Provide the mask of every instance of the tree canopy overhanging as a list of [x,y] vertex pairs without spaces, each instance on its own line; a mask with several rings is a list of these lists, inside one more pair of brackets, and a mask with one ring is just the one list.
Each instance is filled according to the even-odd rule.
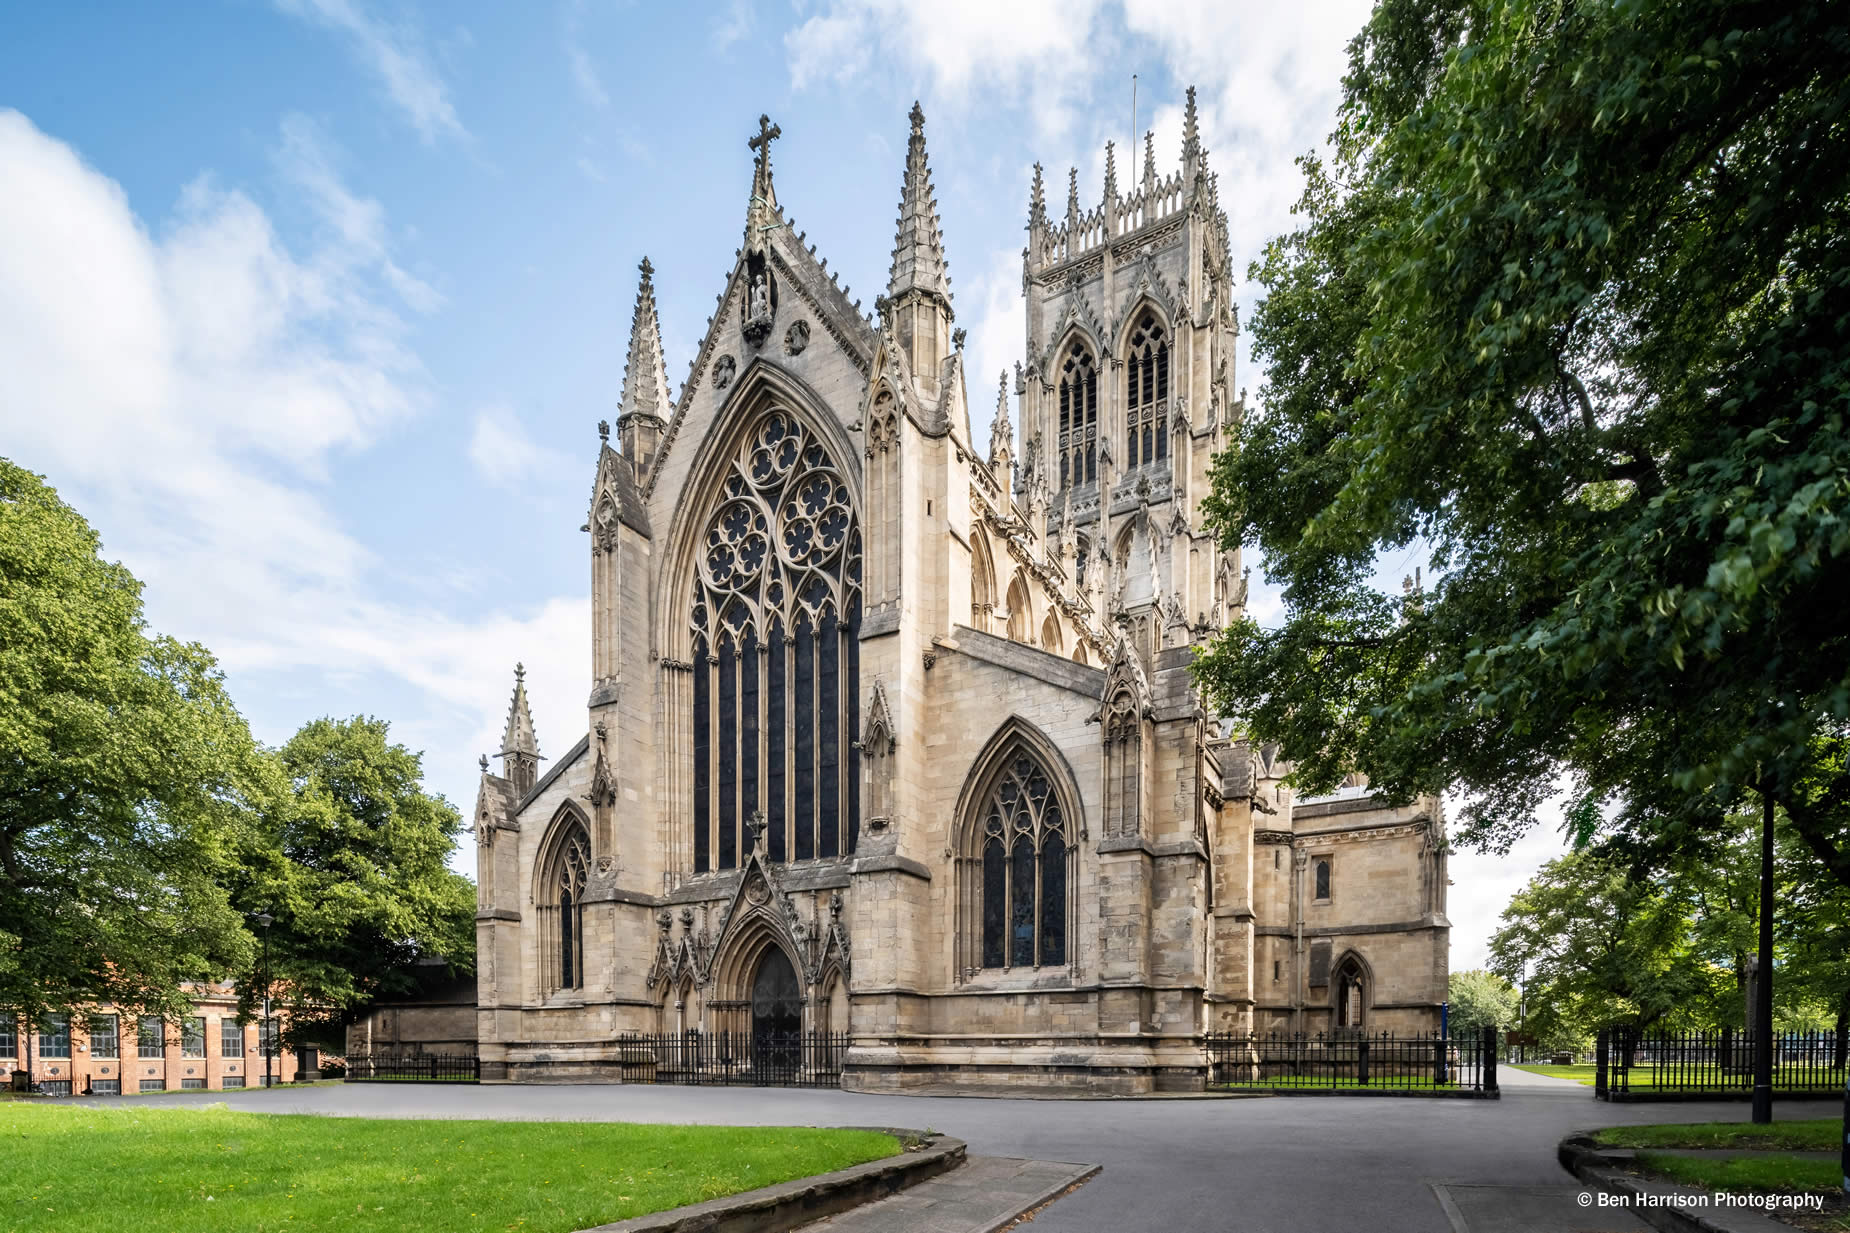
[[[1286,608],[1277,627],[1238,622],[1197,663],[1209,697],[1254,737],[1284,745],[1302,790],[1326,790],[1357,768],[1391,796],[1460,788],[1467,797],[1459,840],[1504,851],[1566,778],[1578,827],[1643,850],[1690,850],[1721,841],[1726,813],[1764,788],[1826,869],[1850,884],[1850,624],[1844,620],[1850,533],[1850,26],[1831,2],[1383,0],[1355,42],[1329,157],[1306,157],[1298,229],[1274,241],[1252,271],[1264,294],[1251,328],[1254,357],[1267,371],[1263,407],[1215,463],[1209,514],[1225,545],[1255,544]],[[1432,585],[1395,598],[1370,585],[1378,559],[1428,550]]]

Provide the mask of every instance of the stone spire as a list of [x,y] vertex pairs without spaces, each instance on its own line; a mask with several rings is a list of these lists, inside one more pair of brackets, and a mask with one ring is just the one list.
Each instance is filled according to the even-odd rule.
[[910,112],[911,126],[887,297],[897,303],[910,292],[920,291],[941,297],[948,303],[951,297],[941,229],[930,173],[924,133],[924,113],[916,101]]
[[516,664],[516,683],[510,704],[501,753],[503,776],[511,782],[517,795],[523,796],[532,789],[537,779],[537,763],[540,758],[535,731],[524,684],[524,665]]
[[640,278],[632,322],[617,424],[621,450],[640,475],[653,461],[671,406],[659,319],[652,283],[653,266],[645,255],[640,264]]
[[1076,241],[1080,211],[1077,181],[1077,166],[1069,168],[1069,194],[1067,210],[1068,238],[1069,245],[1076,245]]
[[1182,155],[1185,177],[1191,177],[1203,153],[1200,142],[1195,86],[1187,87],[1183,134],[1183,146]]
[[1108,207],[1115,202],[1118,196],[1117,175],[1115,167],[1115,143],[1107,140],[1104,180],[1104,200]]
[[1034,175],[1032,184],[1029,221],[1031,226],[1046,227],[1047,219],[1042,165],[1037,161],[1033,167]]
[[1147,203],[1153,194],[1156,176],[1154,169],[1154,129],[1146,131],[1145,147],[1141,181]]
[[[1012,457],[1013,429],[1009,419],[1009,402],[1008,373],[1005,368],[1000,374],[998,403],[992,425],[989,453],[989,462],[992,468],[1000,471],[1005,470]],[[1006,491],[1009,477],[1005,474],[999,477]]]

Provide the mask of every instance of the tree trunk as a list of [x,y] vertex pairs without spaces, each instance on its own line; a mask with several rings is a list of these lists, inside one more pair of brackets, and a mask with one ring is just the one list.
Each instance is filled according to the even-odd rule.
[[1835,1035],[1833,1057],[1833,1069],[1842,1070],[1846,1068],[1847,1048],[1850,1044],[1850,987],[1846,987],[1839,1004],[1835,1025]]

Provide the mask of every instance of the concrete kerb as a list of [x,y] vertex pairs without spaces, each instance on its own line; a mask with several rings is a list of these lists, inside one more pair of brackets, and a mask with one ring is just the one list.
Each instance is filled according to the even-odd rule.
[[967,1153],[964,1140],[906,1128],[851,1128],[876,1130],[899,1138],[903,1149],[896,1155],[831,1172],[769,1186],[713,1200],[596,1226],[578,1233],[780,1233],[890,1195],[963,1164]]
[[1560,1141],[1557,1157],[1564,1168],[1586,1184],[1625,1199],[1625,1211],[1664,1233],[1791,1233],[1792,1226],[1750,1210],[1707,1207],[1675,1201],[1679,1198],[1699,1200],[1711,1192],[1637,1177],[1623,1170],[1633,1153],[1599,1148],[1591,1134],[1577,1133]]

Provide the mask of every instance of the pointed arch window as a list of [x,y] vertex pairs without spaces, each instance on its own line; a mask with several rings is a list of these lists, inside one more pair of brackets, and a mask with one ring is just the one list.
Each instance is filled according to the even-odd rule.
[[846,480],[820,440],[787,410],[774,408],[760,416],[726,472],[701,542],[689,610],[692,649],[693,871],[737,868],[751,847],[748,828],[757,813],[765,815],[767,857],[778,862],[840,856],[854,852],[859,830],[858,657],[862,583],[861,536]]
[[583,930],[583,901],[591,865],[591,852],[588,834],[581,820],[574,813],[563,820],[552,841],[536,896],[541,927],[542,971],[547,993],[583,988],[585,981]]
[[1060,486],[1064,488],[1096,479],[1098,408],[1096,367],[1089,351],[1077,340],[1068,349],[1061,367],[1058,388],[1059,425],[1057,445],[1060,458]]
[[1164,327],[1153,311],[1145,311],[1129,341],[1129,357],[1127,365],[1127,420],[1126,467],[1133,468],[1166,458],[1168,454],[1168,417],[1170,346]]
[[981,799],[972,833],[979,850],[974,855],[980,873],[976,884],[977,966],[984,968],[1029,968],[1061,965],[1068,961],[1069,882],[1073,852],[1067,821],[1046,767],[1024,744],[1006,754],[999,773]]

